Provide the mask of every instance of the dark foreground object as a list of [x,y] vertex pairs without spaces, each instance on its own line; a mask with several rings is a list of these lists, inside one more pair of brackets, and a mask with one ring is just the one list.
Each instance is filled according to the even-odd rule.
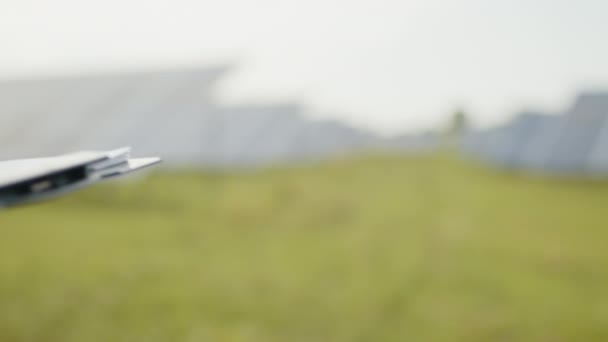
[[160,162],[160,158],[141,158],[129,159],[130,148],[122,148],[107,152],[80,152],[53,157],[17,160],[0,162],[0,208],[10,206],[42,200],[57,196],[106,179],[121,176]]

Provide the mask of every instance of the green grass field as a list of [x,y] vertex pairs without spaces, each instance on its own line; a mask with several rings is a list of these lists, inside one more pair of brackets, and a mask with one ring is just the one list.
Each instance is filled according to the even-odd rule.
[[0,213],[0,341],[508,341],[608,341],[608,184],[523,177],[495,171],[444,156],[413,158],[370,157],[311,166],[226,175],[179,172],[160,174],[127,183],[109,183],[56,201]]

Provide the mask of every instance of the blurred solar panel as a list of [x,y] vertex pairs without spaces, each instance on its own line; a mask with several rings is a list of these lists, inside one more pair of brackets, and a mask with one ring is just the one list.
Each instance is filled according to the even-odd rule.
[[0,161],[0,208],[47,199],[78,189],[105,179],[121,176],[158,163],[160,158],[130,158],[130,148],[122,148],[105,152],[86,151],[51,157]]

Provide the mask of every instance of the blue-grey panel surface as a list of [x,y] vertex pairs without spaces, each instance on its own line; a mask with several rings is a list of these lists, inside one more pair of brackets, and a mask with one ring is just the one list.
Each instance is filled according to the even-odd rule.
[[562,133],[554,147],[552,153],[545,166],[549,172],[575,174],[586,173],[588,161],[592,154],[601,131],[605,117],[594,115],[583,115],[577,116],[569,115],[564,118],[565,124]]
[[133,146],[142,154],[161,155],[168,165],[214,167],[233,167],[256,166],[324,158],[380,147],[406,151],[427,149],[439,142],[434,135],[412,136],[385,139],[338,121],[318,121],[307,118],[299,106],[294,104],[228,105],[218,102],[213,93],[216,82],[228,69],[219,67],[187,70],[144,72],[71,77],[40,80],[12,80],[0,82],[0,159],[18,158],[57,154],[72,150],[105,150],[117,145]]

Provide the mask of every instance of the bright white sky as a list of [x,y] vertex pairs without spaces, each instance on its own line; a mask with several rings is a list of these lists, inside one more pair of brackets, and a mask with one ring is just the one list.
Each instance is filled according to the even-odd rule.
[[430,128],[445,120],[454,108],[463,107],[480,124],[495,123],[526,107],[556,110],[569,104],[577,90],[608,86],[608,0],[190,0],[0,0],[0,77],[26,74],[71,73],[122,69],[190,66],[229,61],[239,66],[223,84],[222,95],[226,101],[299,100],[318,116],[340,118],[388,133]]

